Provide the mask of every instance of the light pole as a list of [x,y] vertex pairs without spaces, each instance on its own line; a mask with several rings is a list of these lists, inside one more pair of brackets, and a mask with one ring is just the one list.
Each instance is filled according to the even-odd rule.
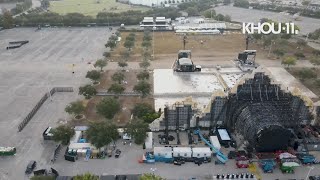
[[272,40],[270,46],[268,54],[267,58],[268,57],[270,57],[271,49],[272,49],[272,45],[275,44],[275,41]]
[[152,47],[153,51],[153,59],[155,59],[154,54],[154,43],[155,41],[154,36],[154,32],[156,29],[156,27],[154,25],[152,29],[153,31],[153,49]]

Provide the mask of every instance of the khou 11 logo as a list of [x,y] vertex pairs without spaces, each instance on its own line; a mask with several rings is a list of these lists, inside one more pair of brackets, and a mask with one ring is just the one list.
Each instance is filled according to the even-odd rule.
[[256,25],[253,23],[243,23],[242,28],[243,35],[244,34],[253,34],[257,32],[259,34],[271,34],[269,33],[278,34],[282,33],[293,34],[298,34],[299,32],[299,30],[295,29],[295,27],[294,23],[273,23],[265,22],[263,23],[259,23]]

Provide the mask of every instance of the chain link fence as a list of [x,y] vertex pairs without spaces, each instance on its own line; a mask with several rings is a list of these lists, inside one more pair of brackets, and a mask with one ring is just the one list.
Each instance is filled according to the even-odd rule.
[[45,93],[44,95],[35,106],[24,119],[19,125],[18,127],[18,131],[21,132],[28,123],[33,117],[43,104],[47,99],[55,93],[58,92],[73,92],[73,88],[71,87],[55,87],[51,89],[50,92]]

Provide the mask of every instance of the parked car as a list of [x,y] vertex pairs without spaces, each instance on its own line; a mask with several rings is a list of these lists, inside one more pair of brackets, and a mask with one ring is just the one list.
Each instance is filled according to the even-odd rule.
[[174,161],[174,163],[173,161],[174,165],[182,166],[181,165],[183,164],[179,161]]
[[121,152],[118,148],[115,153],[115,158],[119,158],[119,157],[121,153]]
[[33,160],[29,162],[26,169],[25,173],[27,174],[31,174],[35,168],[36,166],[36,161],[33,161]]

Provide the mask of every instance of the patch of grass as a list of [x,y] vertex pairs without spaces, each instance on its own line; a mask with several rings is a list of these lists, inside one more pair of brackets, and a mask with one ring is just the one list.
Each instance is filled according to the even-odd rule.
[[122,12],[130,10],[139,10],[144,11],[150,9],[146,7],[144,7],[132,6],[127,4],[119,3],[114,0],[62,0],[60,1],[50,1],[50,5],[49,10],[63,15],[69,13],[73,13],[77,12],[82,14],[91,16],[95,16],[100,12]]
[[301,83],[317,95],[320,96],[320,68],[303,68],[293,67],[289,69],[288,70],[295,78],[300,79]]
[[[242,52],[245,48],[245,36],[241,34],[229,34],[227,35],[194,35],[196,36],[188,35],[187,40],[186,49],[192,50],[192,54],[195,57],[215,57],[220,56],[236,57],[238,52]],[[179,50],[183,50],[183,36],[176,35],[174,32],[155,32],[151,32],[150,36],[155,38],[155,41],[151,40],[150,54],[153,54],[152,49],[153,43],[155,47],[154,51],[156,58],[160,56],[172,55],[176,56]],[[143,40],[143,32],[135,32],[136,36],[135,47],[132,49],[130,61],[142,60],[141,55],[143,51],[141,44]],[[129,32],[122,32],[121,37],[122,41],[116,47],[113,52],[111,52],[113,60],[118,60],[120,53],[126,49],[123,45],[127,36],[129,35]],[[268,51],[262,49],[259,45],[255,44],[250,44],[250,49],[255,49],[259,52],[257,58],[261,57],[266,58]]]

